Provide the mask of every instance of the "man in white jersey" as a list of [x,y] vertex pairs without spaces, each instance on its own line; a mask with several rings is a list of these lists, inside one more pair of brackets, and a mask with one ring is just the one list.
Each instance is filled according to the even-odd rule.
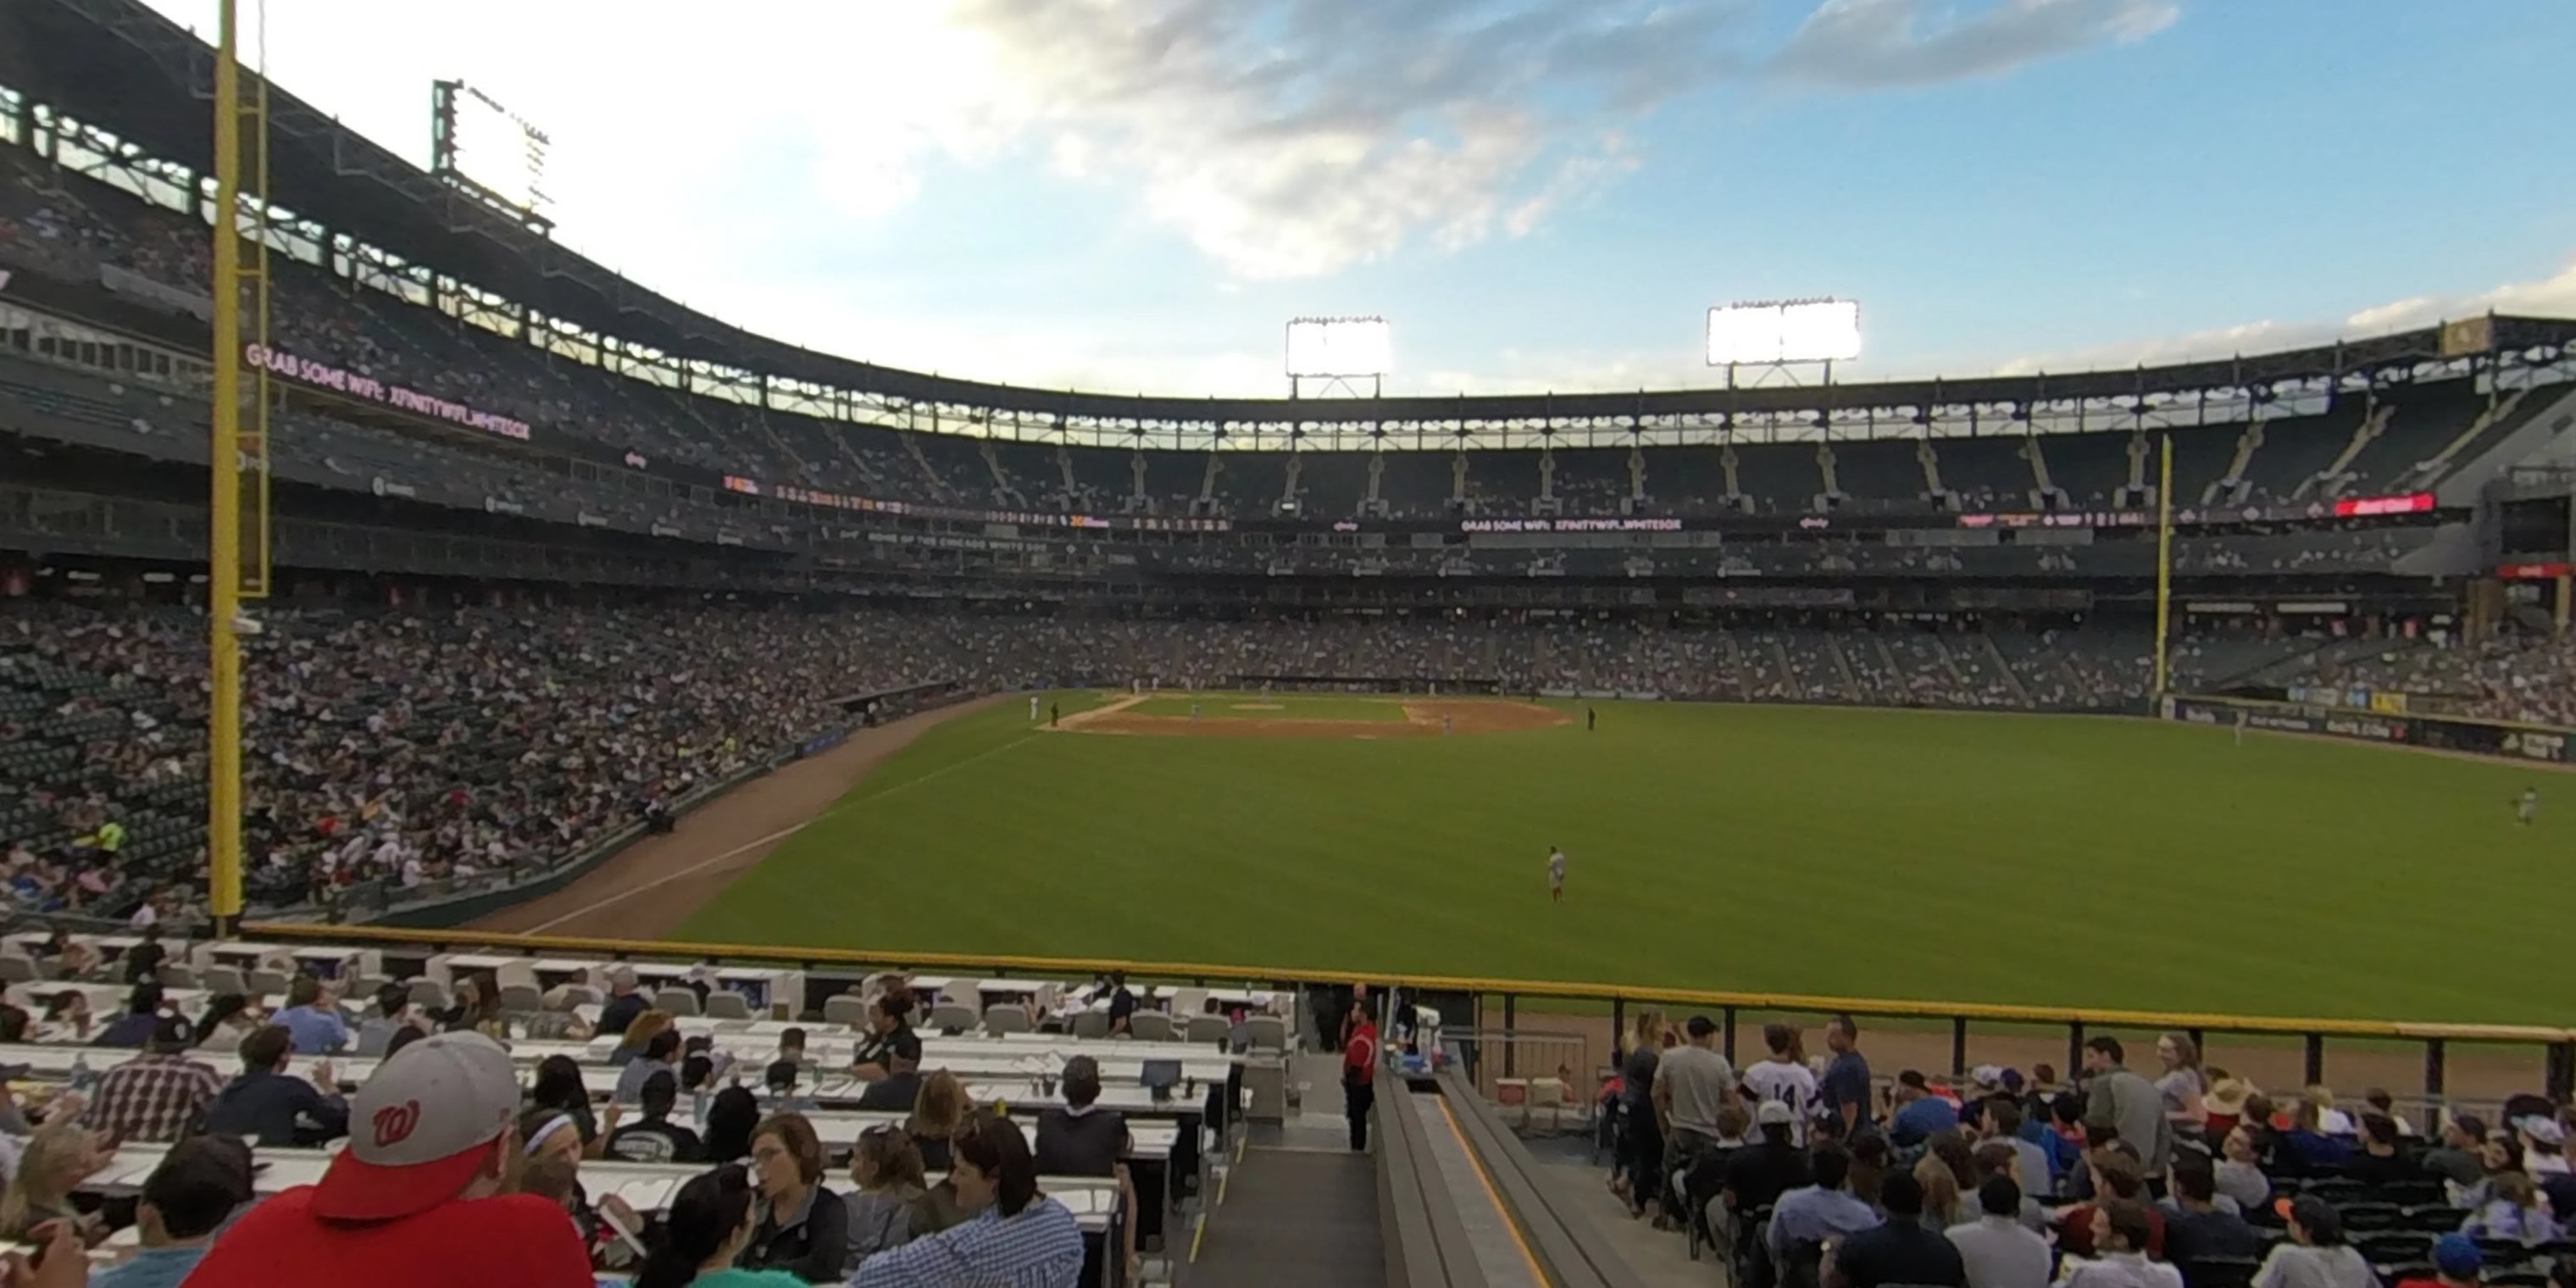
[[1819,1098],[1819,1087],[1814,1074],[1797,1056],[1799,1032],[1789,1024],[1774,1022],[1763,1026],[1767,1056],[1743,1070],[1742,1082],[1749,1097],[1757,1104],[1776,1102],[1784,1104],[1791,1112],[1792,1144],[1803,1147]]
[[1040,701],[1038,696],[1034,693],[1029,696],[1029,721],[1034,722],[1039,718],[1040,710]]
[[1552,902],[1561,902],[1566,868],[1566,857],[1561,848],[1552,846],[1547,863]]
[[2535,821],[2539,798],[2535,787],[2525,786],[2516,805],[2518,824],[2528,826]]
[[2248,725],[2249,719],[2248,713],[2240,710],[2236,714],[2234,724],[2234,740],[2237,745],[2242,745]]

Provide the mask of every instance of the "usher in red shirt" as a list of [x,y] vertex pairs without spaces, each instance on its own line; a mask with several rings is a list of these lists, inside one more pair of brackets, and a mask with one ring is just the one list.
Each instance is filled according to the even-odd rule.
[[1373,1022],[1363,1022],[1354,1029],[1344,1052],[1344,1077],[1346,1081],[1364,1084],[1372,1084],[1377,1052],[1377,1029]]

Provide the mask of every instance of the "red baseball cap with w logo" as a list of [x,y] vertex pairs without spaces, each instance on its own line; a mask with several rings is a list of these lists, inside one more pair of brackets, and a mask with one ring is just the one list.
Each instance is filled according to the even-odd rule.
[[519,1081],[507,1051],[492,1039],[473,1032],[453,1032],[414,1041],[382,1064],[350,1100],[348,1144],[332,1161],[313,1196],[310,1208],[316,1215],[343,1220],[385,1220],[427,1210],[457,1195],[491,1156],[493,1143],[506,1133],[519,1104]]

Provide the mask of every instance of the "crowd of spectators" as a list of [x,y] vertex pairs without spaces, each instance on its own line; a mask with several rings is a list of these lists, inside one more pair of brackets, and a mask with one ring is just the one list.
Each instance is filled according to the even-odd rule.
[[2328,1087],[2307,1086],[2277,1100],[2204,1061],[2189,1034],[2165,1033],[2155,1044],[2152,1075],[2134,1069],[2119,1038],[2098,1034],[2084,1045],[2082,1067],[2061,1084],[2054,1069],[1980,1067],[1956,1085],[1906,1069],[1879,1094],[1850,1017],[1836,1016],[1824,1032],[1829,1054],[1808,1060],[1797,1027],[1766,1025],[1767,1058],[1738,1072],[1716,1048],[1717,1025],[1703,1015],[1676,1027],[1649,1012],[1624,1037],[1619,1075],[1601,1093],[1619,1159],[1609,1184],[1639,1214],[1717,1244],[1738,1287],[1938,1285],[1967,1288],[2381,1288],[2381,1284],[2477,1284],[2485,1267],[2568,1274],[2563,1213],[2576,1212],[2576,1181],[2564,1153],[2576,1112],[2534,1095],[2507,1100],[2499,1121],[2446,1114],[2438,1138],[2421,1139],[2382,1090],[2345,1106]]
[[[618,1037],[606,1061],[635,1076],[597,1107],[569,1057],[549,1056],[525,1090],[507,1042],[537,1035],[532,1014],[501,1024],[471,997],[438,1012],[411,1007],[406,984],[389,984],[354,1032],[329,985],[297,975],[287,1008],[251,1021],[215,1055],[208,1026],[165,1005],[156,984],[137,986],[130,1026],[110,1027],[87,1045],[131,1051],[88,1085],[42,1085],[25,1105],[0,1094],[0,1242],[43,1249],[40,1262],[14,1253],[5,1262],[11,1288],[132,1288],[467,1283],[587,1288],[598,1274],[645,1288],[776,1288],[846,1282],[857,1288],[1072,1288],[1086,1264],[1085,1240],[1074,1213],[1039,1188],[1040,1175],[1113,1180],[1132,1211],[1124,1117],[1099,1106],[1101,1072],[1087,1055],[1064,1063],[1062,1105],[1037,1112],[1031,1127],[970,1100],[910,1027],[911,993],[899,979],[873,984],[853,1074],[869,1088],[862,1102],[910,1110],[910,1119],[827,1145],[793,1088],[813,1069],[802,1029],[787,1029],[754,1091],[739,1063],[706,1036],[682,1040],[671,1013],[646,1007],[632,971],[617,971],[597,1028],[573,1027],[573,1038]],[[705,1167],[651,1210],[582,1184],[583,1163],[603,1159]],[[96,1202],[91,1181],[112,1164],[119,1143],[164,1147],[132,1210]],[[317,1183],[260,1195],[256,1177],[281,1150],[333,1149]],[[341,1078],[327,1057],[290,1073],[291,1058],[349,1052],[377,1061],[362,1084]],[[1101,1254],[1136,1265],[1132,1229],[1105,1235]],[[826,1175],[834,1145],[851,1159],[845,1182]],[[120,1260],[109,1236],[130,1224],[139,1237]],[[694,1128],[672,1122],[680,1095],[692,1097]]]

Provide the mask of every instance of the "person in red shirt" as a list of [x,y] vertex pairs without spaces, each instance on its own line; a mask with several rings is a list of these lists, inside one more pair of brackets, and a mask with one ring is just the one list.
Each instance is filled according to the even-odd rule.
[[505,1048],[477,1032],[449,1032],[412,1042],[382,1064],[349,1103],[350,1139],[316,1185],[291,1188],[252,1207],[224,1233],[189,1277],[190,1288],[437,1288],[466,1284],[509,1284],[516,1288],[590,1288],[594,1281],[582,1240],[560,1206],[537,1195],[501,1193],[518,1166],[517,1134],[510,1128],[520,1100],[517,1078]]
[[1378,1060],[1378,1033],[1371,1004],[1363,1000],[1354,1003],[1343,1055],[1342,1080],[1352,1150],[1365,1151],[1367,1147],[1368,1119],[1374,1098],[1373,1076]]

